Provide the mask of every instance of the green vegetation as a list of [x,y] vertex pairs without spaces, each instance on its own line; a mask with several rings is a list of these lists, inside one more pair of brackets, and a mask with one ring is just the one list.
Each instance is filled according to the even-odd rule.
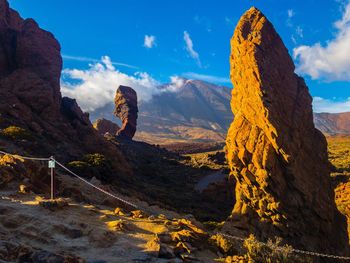
[[0,132],[0,136],[11,139],[12,140],[17,140],[30,139],[32,138],[32,134],[30,132],[23,128],[15,126],[10,126],[6,128],[1,130]]
[[98,179],[106,182],[106,181],[110,180],[110,175],[112,172],[112,165],[110,161],[106,159],[104,155],[96,153],[92,154],[88,154],[86,155],[80,160],[70,162],[68,165],[74,172],[88,178],[95,177]]

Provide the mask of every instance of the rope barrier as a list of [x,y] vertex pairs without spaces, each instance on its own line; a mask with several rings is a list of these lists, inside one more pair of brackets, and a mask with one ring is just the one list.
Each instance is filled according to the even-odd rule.
[[48,161],[51,159],[49,158],[42,158],[30,157],[22,156],[17,154],[13,154],[2,151],[0,151],[0,154],[7,155],[15,156],[19,157],[23,159],[30,160],[44,161]]
[[[96,186],[85,179],[81,177],[72,171],[56,160],[52,157],[48,158],[42,158],[28,157],[15,154],[11,154],[0,150],[0,154],[4,154],[13,156],[17,156],[24,159],[42,161],[53,161],[59,165],[60,167],[74,176],[85,183],[98,190],[109,196],[137,209],[140,209],[137,205],[130,202],[124,199],[104,190],[97,186]],[[309,251],[291,248],[291,251],[295,253],[326,258],[338,259],[343,260],[350,260],[350,257],[327,254]],[[241,241],[245,241],[246,239],[241,237],[235,236],[225,233],[219,232],[211,233],[221,235],[227,238],[236,240]],[[285,248],[281,247],[277,247],[279,246],[275,247],[276,250],[281,250]],[[265,245],[267,245],[267,243],[262,242],[258,242]]]
[[56,162],[60,167],[68,172],[80,180],[94,188],[102,192],[107,195],[120,201],[124,203],[137,209],[138,207],[138,206],[117,196],[102,189],[101,188],[94,185],[85,179],[76,174],[66,167],[56,160],[52,158],[50,159]]

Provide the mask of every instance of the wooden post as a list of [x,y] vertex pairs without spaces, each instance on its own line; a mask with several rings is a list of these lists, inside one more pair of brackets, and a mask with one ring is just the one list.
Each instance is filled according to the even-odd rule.
[[55,199],[54,198],[54,190],[55,192],[54,185],[54,176],[55,161],[53,156],[50,157],[49,165],[51,176],[51,200]]

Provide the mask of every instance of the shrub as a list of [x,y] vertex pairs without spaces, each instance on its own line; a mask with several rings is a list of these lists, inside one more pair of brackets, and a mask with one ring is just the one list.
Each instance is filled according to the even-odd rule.
[[250,235],[244,242],[243,244],[247,251],[245,257],[249,262],[274,263],[287,263],[291,262],[295,263],[302,262],[312,262],[311,258],[307,257],[303,257],[294,253],[292,247],[287,245],[281,245],[282,239],[276,237],[275,241],[270,240],[266,243],[259,242],[254,235]]
[[12,139],[13,140],[29,139],[32,137],[30,132],[20,127],[14,126],[10,126],[0,131],[1,136]]
[[68,165],[74,172],[88,178],[95,177],[100,180],[104,181],[108,181],[110,180],[110,176],[112,172],[112,165],[110,161],[106,159],[104,155],[96,153],[92,154],[88,154],[83,157],[82,160],[74,161],[70,162]]

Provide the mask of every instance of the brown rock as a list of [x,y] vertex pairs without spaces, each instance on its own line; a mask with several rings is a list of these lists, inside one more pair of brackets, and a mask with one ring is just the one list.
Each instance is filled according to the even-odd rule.
[[115,134],[120,130],[120,127],[112,121],[103,118],[101,119],[97,119],[93,125],[100,135],[105,135],[106,133]]
[[232,93],[231,107],[235,117],[227,136],[227,155],[232,174],[236,179],[236,202],[231,216],[225,224],[224,230],[245,235],[253,232],[260,240],[279,236],[289,243],[297,247],[321,252],[341,254],[347,252],[348,244],[345,219],[337,210],[334,201],[334,192],[331,186],[329,165],[327,155],[327,143],[323,135],[313,126],[312,99],[303,79],[294,73],[295,68],[286,48],[273,26],[261,12],[255,8],[251,8],[240,19],[231,41],[231,79],[234,86]]
[[175,258],[175,255],[173,249],[169,246],[165,244],[161,243],[158,237],[154,237],[154,238],[147,242],[145,250],[147,253],[155,257],[171,259],[171,258]]
[[89,115],[88,113],[84,113],[78,105],[75,99],[72,99],[67,97],[63,97],[61,103],[61,110],[67,118],[69,118],[71,122],[77,121],[84,125],[89,126],[91,126],[91,123],[89,119]]
[[31,189],[37,193],[49,193],[50,187],[50,179],[48,175],[48,169],[44,166],[37,163],[29,160],[25,160],[21,158],[16,156],[6,155],[2,155],[0,158],[0,187],[5,187],[9,183],[13,181],[22,181],[27,180],[29,186],[27,190]]
[[122,123],[122,127],[117,133],[118,136],[123,137],[128,139],[132,139],[136,131],[138,112],[137,99],[137,95],[135,91],[131,88],[126,86],[119,86],[119,87],[116,93],[115,100],[115,104],[116,108],[114,114],[121,119]]

